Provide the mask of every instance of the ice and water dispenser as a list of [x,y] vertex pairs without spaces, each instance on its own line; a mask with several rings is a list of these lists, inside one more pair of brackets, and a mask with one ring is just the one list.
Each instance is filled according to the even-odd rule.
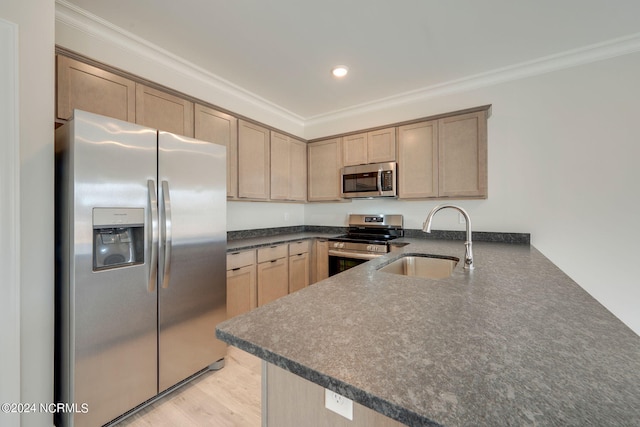
[[144,263],[144,208],[93,208],[93,270],[98,271]]

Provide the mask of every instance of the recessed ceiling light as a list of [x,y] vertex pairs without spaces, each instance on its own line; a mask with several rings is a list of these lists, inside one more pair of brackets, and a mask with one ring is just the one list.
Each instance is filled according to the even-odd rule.
[[332,68],[331,72],[334,77],[341,78],[347,75],[348,71],[348,67],[344,65],[339,65]]

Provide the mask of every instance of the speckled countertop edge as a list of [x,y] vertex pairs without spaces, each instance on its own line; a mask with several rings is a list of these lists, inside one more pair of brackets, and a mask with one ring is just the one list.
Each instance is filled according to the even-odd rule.
[[[405,238],[410,245],[400,251],[365,264],[219,325],[216,335],[227,342],[305,378],[408,425],[633,425],[640,423],[640,339],[630,330],[536,250],[528,245],[474,244],[477,268],[470,276],[458,269],[450,279],[426,282],[376,271],[379,267],[404,253],[434,253],[462,257],[462,245],[458,242],[444,242]],[[352,334],[345,334],[330,321],[338,317],[341,324],[347,323]],[[406,379],[397,359],[410,370]],[[381,357],[380,348],[390,351]]]

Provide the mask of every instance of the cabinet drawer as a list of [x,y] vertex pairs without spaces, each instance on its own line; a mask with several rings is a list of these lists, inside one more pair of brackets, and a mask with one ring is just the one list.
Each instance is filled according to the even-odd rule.
[[281,245],[278,245],[265,248],[261,248],[257,250],[257,262],[259,263],[274,260],[279,258],[283,258],[288,256],[287,247],[286,243]]
[[309,240],[305,240],[296,242],[292,243],[289,243],[289,255],[295,255],[303,253],[308,253],[309,251]]
[[255,250],[251,250],[247,251],[227,253],[227,270],[231,270],[254,264],[255,262]]

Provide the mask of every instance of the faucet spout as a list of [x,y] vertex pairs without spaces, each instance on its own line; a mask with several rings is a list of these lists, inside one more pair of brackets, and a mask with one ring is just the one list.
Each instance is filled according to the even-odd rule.
[[423,231],[427,233],[431,233],[431,226],[434,215],[439,211],[446,208],[451,208],[460,212],[465,219],[466,225],[465,257],[464,269],[469,270],[474,270],[472,247],[472,241],[471,220],[467,212],[461,207],[454,205],[440,205],[433,208],[428,215],[423,225]]

